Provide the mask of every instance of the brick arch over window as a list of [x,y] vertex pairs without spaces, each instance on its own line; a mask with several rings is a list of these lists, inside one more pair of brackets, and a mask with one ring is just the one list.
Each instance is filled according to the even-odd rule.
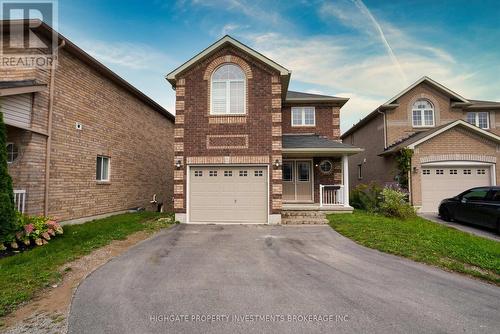
[[440,108],[439,101],[433,96],[429,94],[425,93],[419,93],[412,97],[409,101],[407,107],[408,122],[411,127],[413,126],[412,119],[413,121],[413,117],[412,110],[414,105],[416,101],[421,100],[427,100],[433,105],[434,109],[434,125],[439,127],[440,123]]
[[245,75],[247,80],[253,78],[252,70],[248,63],[242,59],[236,56],[232,55],[226,55],[217,58],[210,63],[207,67],[204,73],[203,79],[209,81],[214,70],[215,70],[221,65],[225,63],[232,63],[236,64],[241,67]]

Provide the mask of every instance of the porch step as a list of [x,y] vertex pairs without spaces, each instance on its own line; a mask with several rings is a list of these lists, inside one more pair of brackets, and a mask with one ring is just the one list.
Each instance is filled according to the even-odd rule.
[[282,212],[281,216],[282,216],[281,224],[291,225],[308,224],[318,225],[323,224],[328,224],[328,220],[326,218],[325,213],[317,211],[291,211],[287,210]]

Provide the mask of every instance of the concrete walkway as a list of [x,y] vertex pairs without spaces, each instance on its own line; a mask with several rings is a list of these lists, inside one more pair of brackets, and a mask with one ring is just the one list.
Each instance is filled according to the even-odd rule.
[[340,235],[327,226],[290,227],[284,226],[249,226],[179,225],[138,246],[95,271],[79,287],[73,300],[69,321],[69,333],[249,333],[497,333],[500,326],[500,288],[496,286],[360,246]]

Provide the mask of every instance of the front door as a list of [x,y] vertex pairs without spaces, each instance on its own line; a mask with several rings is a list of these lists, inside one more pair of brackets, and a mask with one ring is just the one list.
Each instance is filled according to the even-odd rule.
[[312,160],[283,160],[283,200],[286,202],[313,202],[313,185],[312,164]]

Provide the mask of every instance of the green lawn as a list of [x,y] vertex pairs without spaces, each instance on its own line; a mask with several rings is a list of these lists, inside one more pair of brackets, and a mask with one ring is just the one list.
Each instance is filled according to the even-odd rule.
[[437,266],[448,270],[468,274],[486,280],[500,286],[500,242],[479,237],[417,217],[405,221],[372,214],[357,210],[352,214],[334,214],[328,216],[331,227],[343,235],[365,246],[389,253],[409,258],[413,260]]
[[153,231],[170,225],[166,222],[160,223],[153,219],[168,215],[152,212],[140,212],[138,213],[128,213],[86,223],[81,225],[65,226],[63,235],[58,236],[46,245],[9,257],[0,259],[0,316],[6,315],[22,302],[29,300],[38,291],[61,278],[60,267],[64,264],[80,257],[108,244],[113,240],[124,239],[130,234],[143,230],[149,230]]

